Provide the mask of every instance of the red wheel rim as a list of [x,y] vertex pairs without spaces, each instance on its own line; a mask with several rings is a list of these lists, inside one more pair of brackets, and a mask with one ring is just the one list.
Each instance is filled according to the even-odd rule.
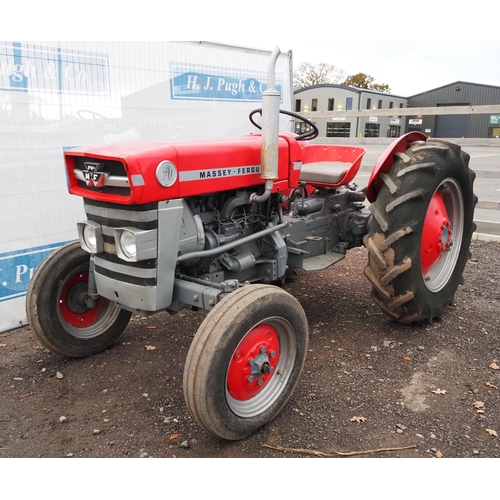
[[[83,302],[84,290],[86,290],[88,281],[88,271],[86,270],[74,275],[65,283],[59,298],[59,306],[62,317],[70,326],[77,328],[87,328],[95,324],[99,319],[103,311],[107,306],[107,299],[99,298],[96,307],[88,308]],[[81,288],[81,292],[77,291]]]
[[252,329],[242,340],[232,356],[227,373],[227,388],[229,393],[235,400],[246,401],[254,397],[262,391],[273,377],[279,362],[280,345],[278,333],[274,328],[266,324],[262,324]]
[[424,222],[422,234],[421,250],[420,255],[422,270],[424,277],[433,268],[443,255],[450,247],[450,243],[452,239],[452,229],[442,192],[436,191],[429,205]]

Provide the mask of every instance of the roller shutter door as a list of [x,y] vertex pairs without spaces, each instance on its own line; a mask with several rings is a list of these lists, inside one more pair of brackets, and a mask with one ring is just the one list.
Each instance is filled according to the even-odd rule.
[[[437,115],[436,118],[435,132],[434,136],[438,138],[455,138],[466,137],[469,119],[469,115]],[[460,103],[458,104],[439,104],[436,106],[467,106],[470,104]]]

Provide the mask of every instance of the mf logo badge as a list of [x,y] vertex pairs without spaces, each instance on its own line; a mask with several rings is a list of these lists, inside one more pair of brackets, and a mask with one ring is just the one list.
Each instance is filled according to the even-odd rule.
[[168,187],[172,186],[175,182],[177,178],[177,171],[176,167],[172,162],[168,161],[162,161],[158,166],[156,170],[156,178],[160,185],[164,187]]
[[106,174],[102,171],[105,165],[104,163],[94,162],[84,162],[85,169],[83,171],[84,180],[88,186],[93,187],[103,187],[105,184]]

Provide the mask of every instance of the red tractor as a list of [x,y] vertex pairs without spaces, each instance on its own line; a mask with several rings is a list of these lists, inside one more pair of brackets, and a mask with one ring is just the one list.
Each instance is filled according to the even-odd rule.
[[[391,144],[376,164],[366,189],[359,190],[353,182],[365,152],[364,148],[310,143],[319,134],[315,124],[291,112],[284,113],[308,123],[311,131],[300,135],[278,131],[280,96],[274,85],[274,67],[280,50],[275,48],[269,64],[268,89],[264,92],[262,108],[251,113],[249,120],[263,131],[237,139],[195,143],[137,142],[68,150],[65,156],[70,193],[83,198],[87,220],[77,223],[79,241],[62,247],[43,261],[33,276],[27,295],[27,314],[30,325],[44,346],[64,356],[84,357],[109,348],[124,331],[132,314],[149,315],[159,311],[177,312],[185,308],[209,310],[192,342],[185,365],[183,381],[186,402],[197,422],[213,435],[230,440],[241,439],[273,419],[286,403],[298,381],[306,356],[308,341],[308,322],[299,302],[279,286],[293,269],[321,270],[344,258],[348,249],[364,245],[369,253],[364,273],[373,286],[372,298],[389,316],[405,323],[432,322],[451,304],[469,255],[476,198],[473,192],[474,173],[468,168],[469,157],[459,146],[412,131]],[[261,126],[254,121],[256,114],[262,114]]]

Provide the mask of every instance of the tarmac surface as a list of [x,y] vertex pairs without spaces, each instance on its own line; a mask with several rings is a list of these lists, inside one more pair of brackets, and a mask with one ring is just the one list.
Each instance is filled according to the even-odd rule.
[[[500,236],[500,145],[492,146],[491,141],[471,140],[461,141],[454,139],[450,139],[451,142],[462,143],[461,148],[470,155],[470,168],[475,171],[476,175],[474,190],[479,199],[476,206],[474,219],[477,226],[477,233],[481,234],[483,239],[491,239],[486,235]],[[362,163],[360,171],[355,181],[362,188],[369,178],[374,165],[387,146],[387,144],[369,144],[363,143],[359,145],[367,150]]]

